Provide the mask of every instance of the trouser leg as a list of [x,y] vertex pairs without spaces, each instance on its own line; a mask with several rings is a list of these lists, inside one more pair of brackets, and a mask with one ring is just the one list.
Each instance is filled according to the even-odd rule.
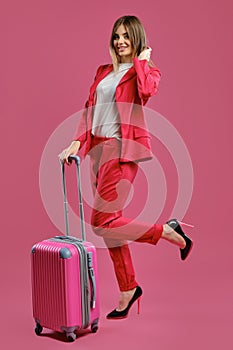
[[[94,202],[92,214],[92,225],[96,234],[104,237],[123,241],[128,240],[153,244],[156,244],[160,238],[163,230],[162,225],[155,224],[151,224],[123,217],[122,212],[130,191],[131,186],[137,173],[138,165],[133,162],[119,162],[116,151],[117,147],[112,148],[108,145],[106,145],[104,151],[100,148],[94,153],[95,157],[91,157],[91,161],[92,165],[91,169],[94,192]],[[105,158],[109,161],[102,162]]]
[[118,243],[119,245],[119,240],[117,243],[116,241],[116,246],[113,246],[113,241],[109,242],[109,239],[104,239],[107,246],[112,245],[113,247],[108,248],[109,253],[113,263],[115,273],[120,291],[126,291],[134,289],[138,284],[135,277],[135,273],[134,269],[131,255],[130,251],[129,246],[128,244],[117,246]]
[[139,242],[144,242],[152,244],[156,244],[162,233],[162,225],[151,225],[122,217],[122,209],[124,206],[139,166],[134,162],[119,163],[119,144],[117,140],[110,141],[102,145],[98,145],[91,155],[91,170],[94,195],[94,203],[92,217],[92,225],[95,233],[103,237],[107,246],[114,265],[116,275],[120,290],[124,291],[132,289],[137,286],[133,265],[127,240],[131,240]]

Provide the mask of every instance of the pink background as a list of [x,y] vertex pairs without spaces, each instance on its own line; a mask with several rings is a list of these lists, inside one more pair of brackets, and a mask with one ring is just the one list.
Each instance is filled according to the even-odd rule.
[[57,234],[57,230],[48,218],[41,201],[38,179],[40,159],[47,140],[56,127],[70,115],[83,108],[89,88],[98,65],[109,62],[108,43],[112,25],[116,18],[125,14],[136,14],[145,25],[150,44],[153,48],[153,59],[164,74],[158,96],[150,101],[149,106],[168,118],[181,134],[191,155],[195,177],[193,197],[185,219],[196,226],[191,233],[196,246],[187,262],[181,264],[177,249],[163,242],[156,247],[133,244],[132,251],[138,280],[145,291],[142,301],[142,314],[138,318],[134,307],[128,319],[118,322],[105,320],[104,315],[116,305],[118,291],[110,260],[105,249],[98,249],[101,298],[101,328],[95,336],[85,333],[70,347],[112,349],[125,348],[137,350],[145,346],[165,350],[173,348],[182,350],[232,348],[232,234],[229,222],[232,215],[232,122],[230,118],[232,114],[232,0],[216,1],[159,0],[155,1],[100,1],[87,2],[56,0],[9,0],[1,2],[1,128],[1,282],[1,344],[6,349],[22,348],[27,349],[62,349],[66,347],[63,338],[47,331],[40,339],[33,334],[34,322],[32,318],[30,280],[30,249],[35,242]]

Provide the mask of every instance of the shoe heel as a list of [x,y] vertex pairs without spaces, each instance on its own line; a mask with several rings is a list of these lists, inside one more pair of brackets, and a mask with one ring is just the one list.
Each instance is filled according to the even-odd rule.
[[137,314],[140,314],[140,309],[141,297],[139,297],[137,301]]
[[179,221],[179,224],[183,226],[194,228],[194,225],[185,223],[186,222]]

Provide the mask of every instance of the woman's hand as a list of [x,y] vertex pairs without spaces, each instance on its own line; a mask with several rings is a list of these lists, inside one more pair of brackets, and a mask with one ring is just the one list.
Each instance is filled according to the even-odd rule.
[[65,162],[69,165],[72,163],[69,163],[68,159],[70,155],[76,155],[80,147],[80,141],[73,141],[68,148],[64,149],[59,155],[60,160]]
[[148,47],[142,51],[139,55],[138,58],[139,60],[143,60],[145,59],[149,62],[151,56],[152,48]]

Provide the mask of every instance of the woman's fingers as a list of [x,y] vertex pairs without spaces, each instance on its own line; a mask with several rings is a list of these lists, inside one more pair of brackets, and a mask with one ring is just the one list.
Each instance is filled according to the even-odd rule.
[[152,49],[151,47],[147,47],[146,49],[142,51],[138,57],[138,58],[142,60],[145,59],[148,61],[150,60],[150,56],[151,56]]
[[64,162],[65,162],[69,165],[70,164],[68,160],[69,155],[70,157],[70,152],[66,149],[62,151],[59,155],[59,159]]
[[64,162],[65,162],[69,165],[71,164],[68,159],[70,155],[74,155],[75,154],[78,152],[80,146],[80,142],[78,141],[73,141],[70,146],[62,151],[59,155],[59,159]]
[[69,157],[72,153],[68,152],[66,154],[65,161],[68,165],[72,165],[71,164],[68,159]]
[[62,151],[58,156],[61,161],[65,160],[64,159],[64,151]]
[[68,159],[71,154],[73,154],[73,152],[68,149],[67,151],[66,149],[65,155],[65,159],[64,157],[65,162],[69,165],[71,164]]
[[148,59],[150,59],[151,54],[152,50],[153,49],[149,47],[145,50],[145,54]]

